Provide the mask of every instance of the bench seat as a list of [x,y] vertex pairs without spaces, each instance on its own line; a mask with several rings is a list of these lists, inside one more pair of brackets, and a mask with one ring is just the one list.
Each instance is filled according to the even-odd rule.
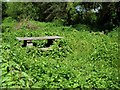
[[22,45],[23,47],[28,46],[33,46],[32,40],[48,40],[48,44],[47,42],[46,47],[48,47],[54,43],[52,42],[56,39],[59,39],[64,37],[56,36],[45,36],[43,37],[16,37],[16,39],[20,41],[24,41],[24,44]]
[[45,36],[43,37],[16,37],[16,39],[21,40],[43,40],[48,39],[46,40],[51,39],[59,39],[64,37],[56,36]]

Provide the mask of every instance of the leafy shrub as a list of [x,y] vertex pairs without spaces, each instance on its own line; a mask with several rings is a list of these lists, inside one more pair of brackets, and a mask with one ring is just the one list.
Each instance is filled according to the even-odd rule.
[[90,31],[90,27],[86,26],[88,25],[77,24],[73,26],[73,27],[79,31]]
[[[116,31],[111,32],[107,35],[103,34],[98,33],[100,32],[90,33],[87,31],[79,31],[74,28],[61,26],[55,26],[54,23],[47,23],[37,22],[33,21],[33,23],[40,27],[42,29],[31,30],[27,30],[25,26],[24,30],[23,28],[17,30],[11,29],[8,32],[5,27],[5,31],[2,35],[2,48],[1,46],[2,52],[1,50],[2,56],[2,66],[1,64],[2,72],[2,87],[13,88],[25,88],[23,87],[30,88],[37,88],[35,87],[44,88],[97,88],[120,89],[118,74],[117,65],[118,59],[118,45],[117,41],[118,35]],[[51,45],[52,50],[43,51],[38,48],[44,47],[47,42],[48,41],[41,41],[37,40],[32,42],[36,43],[36,47],[33,46],[29,47],[21,47],[22,41],[20,42],[16,40],[16,37],[24,37],[31,36],[35,37],[44,36],[49,36],[52,35],[56,35],[64,37],[63,39],[55,40],[53,44],[54,45]],[[82,29],[85,30],[86,26],[81,25]],[[10,23],[2,23],[5,25],[9,25]],[[11,28],[13,28],[12,24],[10,24]]]
[[5,18],[2,22],[4,23],[1,24],[2,30],[2,32],[7,32],[11,31],[11,28],[12,30],[15,26],[16,20],[11,17],[9,17]]

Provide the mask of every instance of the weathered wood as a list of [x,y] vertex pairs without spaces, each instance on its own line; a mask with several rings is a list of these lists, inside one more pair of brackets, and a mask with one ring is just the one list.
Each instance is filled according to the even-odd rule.
[[27,46],[33,46],[32,40],[27,40]]
[[40,50],[44,51],[51,50],[53,49],[49,47],[45,48],[40,48]]
[[64,37],[56,36],[47,36],[43,37],[16,37],[16,39],[20,41],[21,40],[25,43],[22,45],[23,47],[28,46],[33,46],[32,40],[48,40],[47,44],[44,46],[49,47],[51,46],[49,45],[52,45],[54,40],[57,39],[63,38]]
[[27,44],[27,40],[24,40],[23,43],[22,47],[23,46],[24,48]]
[[48,39],[48,41],[45,46],[47,47],[51,47],[49,46],[52,45],[54,40],[56,39]]
[[28,42],[27,45],[28,46],[33,46],[33,43],[32,42]]
[[64,37],[56,36],[46,36],[44,37],[16,37],[16,39],[21,40],[39,40],[52,39],[59,39]]
[[23,47],[28,46],[33,46],[33,44],[31,40],[24,40],[23,43],[22,47],[23,45]]

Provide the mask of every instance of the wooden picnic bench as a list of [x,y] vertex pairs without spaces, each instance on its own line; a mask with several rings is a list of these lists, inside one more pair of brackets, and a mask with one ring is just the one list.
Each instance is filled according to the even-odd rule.
[[54,43],[52,42],[56,39],[59,39],[64,37],[56,36],[45,36],[43,37],[16,37],[17,40],[22,41],[24,42],[22,46],[26,47],[27,46],[33,46],[32,40],[48,40],[47,45],[46,43],[46,47],[48,47]]

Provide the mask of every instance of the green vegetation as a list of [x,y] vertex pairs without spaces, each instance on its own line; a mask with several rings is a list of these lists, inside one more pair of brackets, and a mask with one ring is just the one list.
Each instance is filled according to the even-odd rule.
[[9,16],[15,19],[20,20],[24,18],[31,18],[38,21],[43,22],[50,22],[56,20],[56,19],[61,20],[63,25],[67,25],[84,24],[90,25],[92,27],[98,27],[98,30],[96,31],[105,31],[106,29],[109,31],[113,31],[111,30],[117,26],[119,26],[120,22],[120,9],[119,11],[120,4],[117,2],[103,2],[105,3],[99,2],[61,2],[63,3],[57,2],[21,2],[3,2],[2,5],[2,15],[3,19]]
[[[118,65],[117,67],[118,59],[118,34],[117,32],[120,28],[115,28],[109,33],[107,35],[100,32],[91,32],[91,33],[88,31],[92,31],[88,26],[82,25],[77,25],[76,28],[80,30],[79,31],[74,28],[66,26],[61,26],[56,23],[48,23],[29,20],[29,26],[28,23],[23,23],[21,26],[19,22],[18,22],[9,17],[5,19],[4,20],[2,24],[2,44],[1,48],[2,56],[2,66],[1,64],[2,72],[2,87],[12,88],[14,87],[18,88],[18,87],[22,88],[26,87],[27,88],[33,87],[38,88],[36,87],[43,88],[107,88],[111,89],[113,88],[120,89],[120,81],[118,77]],[[52,50],[44,51],[42,51],[38,48],[45,47],[45,45],[46,41],[34,41],[34,44],[36,44],[36,47],[21,47],[22,42],[20,42],[15,38],[18,37],[28,37],[32,36],[33,37],[46,36],[50,36],[52,35],[56,35],[65,37],[62,39],[56,40],[52,46]]]

